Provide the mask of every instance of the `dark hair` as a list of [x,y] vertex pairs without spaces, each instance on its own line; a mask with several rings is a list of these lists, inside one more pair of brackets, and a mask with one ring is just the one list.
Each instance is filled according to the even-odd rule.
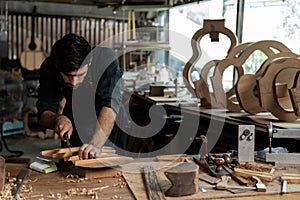
[[91,51],[91,47],[87,40],[81,36],[71,33],[69,33],[62,37],[60,40],[56,41],[52,48],[51,52],[51,56],[53,56],[56,62],[56,66],[59,71],[64,72],[68,72],[77,70],[83,65],[86,63],[89,63],[90,59],[88,55],[90,55]]

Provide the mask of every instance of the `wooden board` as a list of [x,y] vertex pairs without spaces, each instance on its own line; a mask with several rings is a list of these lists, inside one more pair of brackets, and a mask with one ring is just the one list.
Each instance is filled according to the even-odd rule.
[[101,168],[117,166],[125,164],[133,161],[133,158],[131,157],[120,156],[117,156],[113,157],[108,157],[92,159],[83,160],[79,160],[73,161],[74,165],[79,167],[90,168]]
[[[69,148],[60,148],[48,150],[44,150],[39,153],[43,156],[59,159],[63,159],[71,157],[73,154],[77,154],[80,148],[81,147],[71,147]],[[114,148],[107,146],[103,146],[102,151],[103,155],[111,154],[114,155],[116,151]]]

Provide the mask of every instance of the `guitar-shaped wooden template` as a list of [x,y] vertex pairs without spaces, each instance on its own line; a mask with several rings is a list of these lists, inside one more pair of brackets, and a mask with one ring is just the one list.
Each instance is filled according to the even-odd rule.
[[39,70],[41,64],[45,58],[44,52],[41,49],[41,41],[36,37],[35,36],[35,20],[36,10],[36,6],[34,6],[33,10],[33,14],[31,20],[32,27],[31,32],[31,37],[26,39],[24,51],[22,52],[20,56],[20,60],[22,67],[30,71]]

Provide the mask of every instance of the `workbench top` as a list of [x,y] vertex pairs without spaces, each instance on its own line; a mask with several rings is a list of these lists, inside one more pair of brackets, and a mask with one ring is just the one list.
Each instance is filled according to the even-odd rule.
[[[98,199],[104,200],[121,199],[129,200],[133,199],[142,200],[146,199],[147,195],[143,185],[142,175],[140,174],[124,172],[122,177],[121,173],[116,173],[113,177],[99,178],[79,178],[71,174],[67,175],[61,172],[55,172],[47,174],[43,174],[32,170],[30,170],[30,174],[26,180],[23,189],[19,195],[25,199],[93,199],[97,199],[95,196],[95,190],[97,193]],[[282,195],[279,194],[280,188],[280,182],[274,182],[267,184],[267,191],[272,186],[273,189],[278,190],[277,192],[258,192],[252,191],[246,194],[233,194],[227,191],[220,191],[209,189],[207,193],[198,192],[196,194],[183,197],[167,197],[166,200],[185,199],[224,199],[245,200],[252,199],[259,196],[261,198],[265,200],[272,199],[282,200],[287,199],[299,199],[300,191],[300,185],[296,184],[299,192],[292,191],[293,192]],[[26,168],[26,165],[14,164],[7,163],[6,166],[6,171],[11,177],[15,177],[22,168]],[[160,166],[161,162],[148,162],[143,165],[148,164]],[[144,163],[131,163],[129,166],[135,165],[141,167]],[[288,184],[288,191],[291,191],[293,184]]]
[[[19,195],[25,199],[70,199],[74,200],[79,199],[97,199],[93,195],[95,192],[92,191],[97,191],[98,199],[105,200],[119,199],[128,200],[134,199],[134,197],[125,183],[125,181],[120,174],[117,174],[113,177],[103,178],[87,179],[69,175],[65,175],[58,171],[53,173],[45,174],[30,170],[30,173],[24,184],[28,191],[23,189]],[[11,177],[15,177],[22,168],[26,168],[26,165],[12,164],[6,164],[6,172],[10,174]],[[77,194],[70,194],[75,193]]]

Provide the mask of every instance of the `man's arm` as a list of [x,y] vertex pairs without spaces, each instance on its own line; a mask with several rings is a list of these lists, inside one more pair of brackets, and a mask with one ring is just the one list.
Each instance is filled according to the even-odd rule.
[[59,135],[62,140],[65,140],[64,136],[63,138],[64,133],[68,133],[70,139],[71,133],[72,135],[73,127],[71,122],[66,116],[47,110],[43,112],[40,117],[39,123],[46,128],[51,129],[52,129]]
[[116,117],[116,113],[114,112],[112,108],[106,107],[102,107],[98,116],[98,123],[96,129],[92,138],[89,144],[85,144],[81,147],[79,152],[79,156],[81,159],[85,159],[99,157],[101,153],[101,150],[104,144],[107,140],[109,136],[110,135],[114,125]]

